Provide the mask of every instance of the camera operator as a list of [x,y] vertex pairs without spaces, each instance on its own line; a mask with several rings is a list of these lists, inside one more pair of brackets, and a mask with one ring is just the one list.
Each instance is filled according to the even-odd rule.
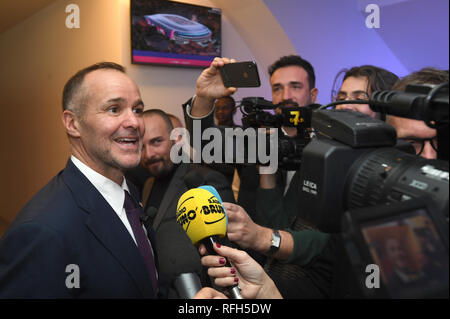
[[[272,89],[273,104],[284,102],[289,105],[305,106],[314,103],[319,90],[315,86],[315,74],[311,63],[296,55],[282,57],[269,67],[270,81]],[[201,119],[202,130],[214,126],[213,111],[216,99],[233,94],[237,88],[224,88],[219,70],[224,64],[236,62],[234,59],[216,58],[208,69],[201,74],[197,81],[197,91],[195,97],[183,105],[187,129],[192,133],[192,124],[194,119]],[[238,198],[238,203],[245,208],[252,218],[256,218],[255,209],[256,196],[255,191],[260,183],[257,169],[254,165],[245,167],[239,171],[241,183]],[[273,175],[262,176],[261,183],[279,187],[286,192],[295,171],[280,171]],[[293,137],[298,133],[296,128],[283,126],[278,134]],[[281,113],[281,109],[276,109],[275,113]]]
[[[261,186],[257,194],[257,208],[259,220],[264,224],[276,228],[289,230],[292,238],[292,243],[288,252],[283,247],[279,249],[284,251],[284,256],[288,255],[287,262],[295,264],[300,267],[306,267],[316,258],[327,250],[329,236],[316,230],[314,225],[309,224],[304,221],[300,210],[303,205],[299,201],[300,176],[298,172],[293,178],[288,190],[283,194],[277,190],[272,176],[265,176],[261,178]],[[374,90],[389,90],[398,79],[396,75],[384,69],[369,65],[364,65],[359,67],[354,67],[346,72],[341,88],[335,98],[337,100],[358,99],[367,99]],[[345,104],[339,106],[343,109],[348,109],[367,114],[373,117],[384,118],[384,114],[376,113],[370,110],[369,105],[365,104]],[[278,270],[286,267],[276,260],[272,260],[268,268],[269,273],[276,273],[284,274]],[[273,255],[278,259],[279,255]]]
[[[392,116],[388,116],[387,122],[396,129],[398,138],[410,142],[414,147],[416,151],[416,154],[428,159],[436,159],[438,150],[437,135],[436,129],[430,128],[422,121]],[[441,84],[449,81],[449,71],[432,68],[424,68],[420,70],[404,77],[395,84],[393,88],[394,91],[405,91],[408,84]],[[447,136],[447,143],[446,147],[448,148],[448,132],[446,132]]]
[[[357,67],[353,67],[345,73],[342,85],[334,100],[343,101],[349,99],[364,100],[368,99],[371,93],[376,90],[389,90],[395,83],[399,79],[396,75],[384,69],[370,65],[365,65]],[[259,193],[257,200],[261,221],[268,223],[277,220],[276,224],[282,227],[290,227],[293,219],[296,215],[299,205],[296,200],[298,193],[294,190],[288,197],[286,189],[284,201],[281,198],[282,194],[276,193],[274,179],[270,176],[263,176],[261,179],[261,189],[265,190]],[[379,114],[370,110],[369,105],[365,104],[341,104],[336,109],[348,109],[367,114],[372,117],[384,118],[384,114]],[[298,177],[291,184],[293,189],[298,189]]]
[[[271,275],[282,293],[287,298],[298,298],[302,297],[321,298],[330,296],[331,278],[330,266],[332,262],[327,258],[316,258],[324,249],[328,241],[328,235],[304,226],[301,222],[297,224],[297,231],[277,231],[269,221],[266,228],[254,223],[246,211],[247,207],[243,205],[245,209],[236,205],[231,209],[227,207],[229,218],[228,235],[230,239],[244,248],[248,248],[284,260],[289,263],[280,264],[279,269],[273,268]],[[313,68],[309,63],[298,56],[288,56],[280,59],[270,68],[273,104],[289,101],[298,105],[305,106],[315,102],[318,90],[314,88],[315,80]],[[200,118],[203,129],[213,126],[212,112],[215,99],[234,93],[237,89],[224,87],[219,71],[225,64],[236,62],[232,59],[222,58],[215,58],[210,67],[203,71],[197,81],[197,89],[196,96],[184,105],[185,115],[188,130],[192,132],[193,121]],[[287,187],[280,187],[276,175],[261,175],[261,183],[277,189],[283,195]],[[302,243],[299,250],[294,253],[294,238],[291,233],[298,233],[296,240]],[[293,135],[297,132],[296,128],[281,127],[285,135]],[[297,197],[293,188],[291,197],[296,204]],[[253,190],[253,197],[252,206],[255,206],[255,186]],[[272,242],[278,240],[279,246],[272,246]],[[283,200],[277,197],[277,203],[281,204]],[[288,228],[290,223],[277,229]],[[239,196],[239,203],[243,199]],[[291,176],[296,172],[292,171]]]

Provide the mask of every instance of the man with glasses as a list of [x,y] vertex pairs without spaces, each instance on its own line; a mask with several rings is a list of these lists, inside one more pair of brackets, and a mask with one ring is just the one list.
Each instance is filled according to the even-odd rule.
[[[409,119],[393,116],[388,116],[387,122],[396,129],[398,138],[410,142],[414,147],[416,151],[416,154],[428,159],[436,159],[438,150],[437,135],[436,129],[430,128],[422,121]],[[441,84],[449,81],[449,74],[448,70],[441,70],[433,68],[424,68],[405,77],[396,83],[392,89],[398,91],[405,91],[407,85],[412,84]]]
[[[416,155],[418,155],[428,159],[436,159],[438,150],[438,143],[437,139],[436,130],[428,127],[424,122],[414,120],[406,119],[402,119],[393,122],[397,124],[390,123],[396,126],[398,137],[412,144],[416,152]],[[431,136],[422,138],[417,136]]]
[[[335,101],[355,100],[368,100],[370,96],[374,91],[381,90],[390,90],[392,87],[399,79],[396,75],[384,69],[370,65],[365,65],[357,67],[353,67],[345,73],[342,85],[339,91],[334,98]],[[344,104],[336,106],[336,109],[348,109],[366,114],[374,118],[385,119],[384,114],[379,114],[371,110],[368,104]]]

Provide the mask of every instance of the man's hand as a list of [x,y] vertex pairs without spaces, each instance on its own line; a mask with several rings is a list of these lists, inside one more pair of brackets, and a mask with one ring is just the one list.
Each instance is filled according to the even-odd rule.
[[260,247],[262,243],[270,243],[271,237],[271,230],[256,224],[241,206],[235,204],[224,202],[224,207],[227,213],[228,221],[227,233],[229,240],[234,242],[244,249],[248,248],[259,251],[266,248]]
[[[253,222],[244,209],[240,206],[235,204],[224,202],[223,204],[227,214],[228,220],[227,235],[230,241],[234,242],[244,249],[248,249],[249,248],[258,252],[265,254],[269,251],[271,243],[273,230],[269,228],[261,226]],[[292,253],[294,248],[294,241],[292,236],[289,232],[280,230],[281,242],[279,250],[272,257],[283,260],[288,259]]]
[[237,91],[237,89],[232,87],[226,88],[223,83],[220,73],[220,68],[227,64],[237,62],[233,59],[223,58],[215,58],[209,67],[203,71],[197,80],[196,89],[196,97],[192,106],[191,115],[195,117],[201,117],[205,116],[211,112],[213,106],[214,100],[222,97],[231,95]]

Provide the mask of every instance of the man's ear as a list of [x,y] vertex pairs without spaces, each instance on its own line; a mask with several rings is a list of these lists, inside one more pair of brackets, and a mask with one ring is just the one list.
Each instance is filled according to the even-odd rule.
[[318,94],[318,90],[317,88],[313,88],[311,91],[311,101],[312,103],[316,103],[316,101]]
[[80,123],[77,116],[73,111],[69,110],[64,110],[62,114],[62,118],[63,124],[66,130],[66,132],[69,136],[74,137],[79,137],[80,135],[79,126],[80,128]]

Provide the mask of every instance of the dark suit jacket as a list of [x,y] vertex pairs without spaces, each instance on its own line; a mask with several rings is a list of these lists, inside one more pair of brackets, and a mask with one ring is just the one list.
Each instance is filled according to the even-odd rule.
[[[66,167],[32,198],[18,215],[0,241],[0,298],[151,298],[154,294],[144,263],[137,247],[121,220],[97,190],[69,159]],[[80,277],[80,288],[67,288],[66,281],[73,272],[65,272],[68,265],[78,265]],[[153,236],[150,231],[149,236],[154,248]],[[130,194],[136,199],[136,194]]]
[[[161,285],[164,290],[168,289],[168,298],[178,298],[178,295],[173,286],[173,282],[177,275],[184,273],[196,273],[202,278],[202,268],[199,254],[197,248],[193,245],[183,229],[176,221],[176,211],[179,198],[189,189],[204,185],[209,185],[215,187],[224,202],[234,202],[233,193],[227,182],[226,178],[220,173],[210,169],[194,164],[181,163],[178,167],[174,174],[160,205],[156,216],[150,213],[151,222],[156,235],[156,249],[158,253],[159,261],[159,267],[163,281]],[[146,213],[151,212],[148,201],[145,209]]]

